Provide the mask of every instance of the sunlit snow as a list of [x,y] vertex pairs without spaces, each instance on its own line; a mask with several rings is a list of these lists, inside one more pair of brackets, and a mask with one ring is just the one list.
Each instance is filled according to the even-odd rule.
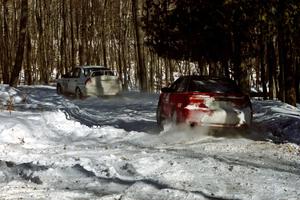
[[193,128],[183,125],[175,126],[167,123],[163,132],[157,127],[155,116],[158,94],[142,94],[135,92],[127,92],[115,97],[103,98],[92,97],[81,100],[57,95],[54,86],[24,86],[14,89],[4,85],[0,86],[0,199],[94,199],[111,200],[115,199],[130,200],[155,200],[234,199],[299,199],[300,195],[300,109],[277,101],[263,101],[253,100],[254,114],[254,124],[249,131],[233,130],[214,131],[198,127]]

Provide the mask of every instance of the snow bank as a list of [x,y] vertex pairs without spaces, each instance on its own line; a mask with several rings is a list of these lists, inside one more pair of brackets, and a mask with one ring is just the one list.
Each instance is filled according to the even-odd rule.
[[300,144],[300,109],[284,103],[277,101],[253,101],[254,117],[254,122],[262,131],[271,133],[273,136],[278,137],[279,140],[293,143]]
[[[254,101],[254,127],[250,134],[234,134],[229,130],[218,136],[212,136],[211,131],[200,127],[194,128],[168,125],[161,133],[155,122],[155,112],[158,99],[158,94],[140,94],[132,91],[113,98],[88,98],[83,101],[57,95],[54,87],[42,86],[24,86],[14,89],[0,85],[0,102],[4,103],[0,113],[0,199],[100,199],[104,200],[121,199],[131,200],[150,199],[194,200],[199,199],[295,199],[299,198],[300,176],[299,166],[300,162],[299,133],[300,109],[275,101]],[[13,97],[14,101],[14,109],[9,111],[4,104]]]

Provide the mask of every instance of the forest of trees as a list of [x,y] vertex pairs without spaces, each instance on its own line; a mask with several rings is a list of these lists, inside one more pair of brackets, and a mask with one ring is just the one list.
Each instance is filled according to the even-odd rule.
[[197,73],[202,75],[225,76],[234,79],[244,90],[250,94],[250,88],[254,88],[261,93],[265,99],[279,99],[292,105],[296,105],[296,101],[300,102],[300,2],[296,0],[217,0],[213,1],[205,0],[0,0],[0,82],[14,86],[18,84],[51,84],[62,74],[70,71],[75,65],[104,65],[118,72],[124,90],[136,88],[147,92],[155,92],[168,83],[174,81],[174,74],[188,74]]

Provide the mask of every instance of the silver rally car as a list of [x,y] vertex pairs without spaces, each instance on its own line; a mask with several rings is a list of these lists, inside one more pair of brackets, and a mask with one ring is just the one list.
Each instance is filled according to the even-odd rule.
[[77,66],[69,73],[64,75],[59,79],[57,79],[56,89],[58,94],[65,94],[63,93],[75,94],[76,98],[81,98],[85,96],[107,96],[116,95],[121,92],[121,87],[118,76],[117,77],[116,73],[108,68],[101,66]]

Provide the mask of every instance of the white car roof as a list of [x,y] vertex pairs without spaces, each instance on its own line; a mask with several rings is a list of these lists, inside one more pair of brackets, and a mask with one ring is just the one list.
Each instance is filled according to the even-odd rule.
[[106,67],[98,65],[86,65],[82,66],[77,66],[77,67],[86,69],[87,68],[106,68]]

